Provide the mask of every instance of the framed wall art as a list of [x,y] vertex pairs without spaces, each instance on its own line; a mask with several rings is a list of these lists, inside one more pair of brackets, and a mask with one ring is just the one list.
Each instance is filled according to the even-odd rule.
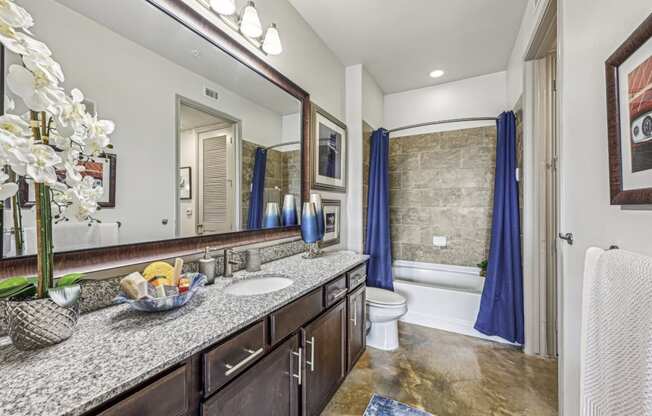
[[612,55],[606,62],[606,79],[610,182],[610,197],[612,205],[652,204],[652,13]]
[[311,152],[311,188],[321,190],[340,192],[346,192],[347,168],[347,136],[346,125],[314,104],[312,105],[310,146]]
[[322,246],[326,247],[340,243],[341,217],[341,200],[322,199],[322,204],[325,220],[325,230],[322,242]]

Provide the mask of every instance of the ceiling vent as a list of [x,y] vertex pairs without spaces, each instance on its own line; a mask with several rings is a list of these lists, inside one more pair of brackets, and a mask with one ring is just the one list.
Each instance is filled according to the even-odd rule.
[[219,93],[216,91],[207,87],[205,87],[204,92],[205,96],[206,96],[212,99],[217,100],[219,99]]

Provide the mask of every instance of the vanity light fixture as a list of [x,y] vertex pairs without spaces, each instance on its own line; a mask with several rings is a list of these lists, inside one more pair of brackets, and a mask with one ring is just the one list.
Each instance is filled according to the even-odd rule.
[[234,14],[236,10],[235,0],[210,0],[210,7],[218,14],[226,16],[230,16]]
[[446,73],[442,70],[434,70],[428,75],[432,78],[438,78],[444,75]]
[[244,9],[240,23],[240,31],[245,35],[252,38],[259,38],[263,32],[262,27],[255,5],[253,1],[249,1],[247,5]]
[[277,25],[273,22],[263,33],[263,27],[256,8],[254,1],[247,1],[246,5],[238,14],[236,0],[198,0],[205,7],[211,10],[225,23],[233,30],[237,32],[252,45],[266,55],[278,55],[282,53],[283,49]]
[[278,29],[275,23],[272,23],[270,27],[267,30],[264,39],[262,47],[265,52],[270,55],[277,55],[281,54],[283,50],[279,34]]

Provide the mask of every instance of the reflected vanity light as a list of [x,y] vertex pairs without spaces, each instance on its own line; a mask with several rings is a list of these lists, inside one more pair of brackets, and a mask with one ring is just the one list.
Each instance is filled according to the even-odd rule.
[[210,0],[210,7],[218,14],[226,16],[230,16],[234,14],[236,10],[235,0]]
[[252,45],[266,55],[278,55],[282,53],[283,49],[277,25],[273,23],[268,27],[263,36],[263,27],[257,10],[253,1],[248,1],[245,7],[238,14],[235,0],[199,0],[205,7],[211,10],[225,23],[234,31],[237,32]]
[[277,55],[281,54],[283,50],[278,30],[276,24],[272,22],[272,25],[267,29],[263,43],[262,47],[264,51],[270,55]]
[[243,34],[252,38],[259,38],[263,33],[261,24],[254,2],[250,1],[245,8],[243,12],[240,24],[240,30]]

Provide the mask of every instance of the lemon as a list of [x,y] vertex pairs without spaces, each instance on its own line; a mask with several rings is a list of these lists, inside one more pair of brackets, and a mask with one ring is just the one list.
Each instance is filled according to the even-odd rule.
[[174,267],[169,264],[165,262],[154,262],[146,267],[143,273],[143,277],[148,281],[152,279],[157,276],[164,276],[167,280],[166,285],[170,285],[172,281],[174,273]]

